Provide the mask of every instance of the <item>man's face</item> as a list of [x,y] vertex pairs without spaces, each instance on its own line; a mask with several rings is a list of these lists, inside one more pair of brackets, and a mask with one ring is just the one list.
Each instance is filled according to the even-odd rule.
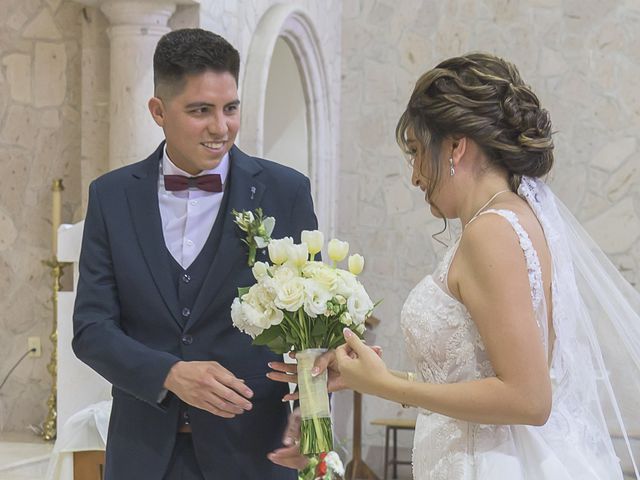
[[149,101],[149,109],[157,124],[163,128],[166,140],[168,156],[175,165],[192,175],[196,175],[202,171],[215,168],[234,143],[240,125],[239,102],[236,81],[232,74],[228,72],[206,71],[200,74],[187,76],[182,90],[171,97],[166,99],[154,97]]

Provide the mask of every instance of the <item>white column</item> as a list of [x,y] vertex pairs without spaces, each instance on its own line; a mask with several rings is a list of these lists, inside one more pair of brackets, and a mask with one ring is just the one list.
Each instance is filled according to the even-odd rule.
[[156,45],[161,36],[170,31],[167,23],[176,7],[174,3],[152,1],[107,0],[99,6],[111,23],[108,32],[110,40],[110,104],[109,155],[109,170],[138,161],[149,155],[163,138],[162,130],[154,123],[146,104],[153,94],[153,56]]

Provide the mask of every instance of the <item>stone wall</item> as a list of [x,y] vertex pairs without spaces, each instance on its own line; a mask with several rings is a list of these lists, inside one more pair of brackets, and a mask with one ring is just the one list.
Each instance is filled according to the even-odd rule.
[[[636,86],[640,77],[640,4],[634,0],[535,0],[524,2],[502,0],[434,1],[353,0],[343,3],[341,127],[342,131],[339,215],[339,233],[367,258],[364,280],[374,299],[385,299],[376,311],[382,321],[372,341],[383,346],[388,364],[398,369],[409,367],[399,326],[400,309],[410,289],[433,268],[442,250],[430,237],[441,228],[441,222],[430,217],[421,193],[410,186],[410,171],[394,141],[394,127],[419,75],[443,59],[474,50],[490,51],[513,61],[552,114],[556,146],[556,167],[550,178],[552,186],[631,282],[640,287],[640,94]],[[383,428],[369,426],[371,418],[416,415],[390,403],[365,396],[363,424],[370,465],[381,468]],[[400,435],[400,440],[408,449],[411,437]],[[349,394],[336,396],[339,402],[350,402]]]
[[80,140],[79,135],[80,101],[80,6],[74,2],[59,0],[3,0],[0,18],[0,178],[0,310],[0,375],[4,375],[27,349],[27,336],[41,336],[43,348],[43,357],[23,361],[0,392],[0,428],[7,430],[24,430],[27,425],[41,423],[46,415],[46,401],[50,387],[50,377],[46,370],[51,351],[50,333],[52,316],[51,283],[48,269],[40,261],[51,258],[51,180],[61,177],[65,186],[62,218],[64,222],[72,221],[73,213],[80,202],[79,171]]

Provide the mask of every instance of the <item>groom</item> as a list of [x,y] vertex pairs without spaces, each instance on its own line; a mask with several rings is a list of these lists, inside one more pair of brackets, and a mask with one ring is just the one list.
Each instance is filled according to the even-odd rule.
[[248,336],[233,328],[229,309],[238,287],[254,283],[242,235],[229,212],[262,208],[265,214],[277,218],[273,238],[288,236],[299,238],[301,230],[317,228],[308,179],[292,169],[244,154],[233,144],[239,127],[238,52],[222,37],[197,28],[170,32],[159,40],[154,57],[154,96],[149,102],[149,111],[167,139],[147,159],[108,173],[91,183],[80,261],[80,272],[74,316],[73,348],[77,356],[113,384],[113,400],[106,454],[106,480],[183,479],[283,480],[296,478],[296,471],[271,464],[266,455],[280,446],[288,417],[288,406],[281,401],[287,386],[266,379],[267,363],[280,359],[263,347],[252,347]]

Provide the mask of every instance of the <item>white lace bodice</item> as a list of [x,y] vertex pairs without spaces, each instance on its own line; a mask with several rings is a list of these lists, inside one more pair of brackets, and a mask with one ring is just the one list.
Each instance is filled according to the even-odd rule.
[[[450,383],[476,379],[494,375],[481,338],[465,306],[452,296],[447,287],[448,271],[459,244],[459,239],[445,254],[433,275],[428,275],[413,289],[404,305],[401,316],[401,323],[410,354],[418,366],[418,372],[426,382],[437,383]],[[544,296],[540,263],[536,252],[529,237],[518,221],[517,216],[509,210],[487,210],[481,214],[495,213],[502,216],[509,221],[517,235],[526,259],[534,310],[538,310],[544,302]]]
[[[574,441],[578,438],[573,433],[573,426],[584,431],[584,427],[572,422],[571,409],[563,406],[562,400],[554,399],[556,410],[546,427],[534,427],[519,425],[478,425],[422,410],[417,421],[414,443],[413,464],[415,480],[498,479],[560,479],[587,478],[591,479],[620,478],[614,474],[607,477],[588,472],[575,477],[576,472],[566,472],[563,462],[552,450],[562,447],[568,440]],[[425,277],[410,293],[402,309],[401,324],[406,344],[422,381],[432,383],[457,383],[495,376],[481,337],[466,307],[449,292],[447,285],[448,272],[458,247],[459,239],[447,252],[433,274]],[[531,290],[532,303],[545,347],[547,337],[547,314],[540,261],[528,234],[520,224],[515,213],[508,210],[486,210],[482,214],[497,214],[507,220],[513,228],[525,257]],[[585,452],[579,451],[576,455],[575,464],[589,464],[582,457]],[[525,444],[534,450],[526,455],[521,450]],[[545,458],[544,462],[539,461],[538,455]]]

